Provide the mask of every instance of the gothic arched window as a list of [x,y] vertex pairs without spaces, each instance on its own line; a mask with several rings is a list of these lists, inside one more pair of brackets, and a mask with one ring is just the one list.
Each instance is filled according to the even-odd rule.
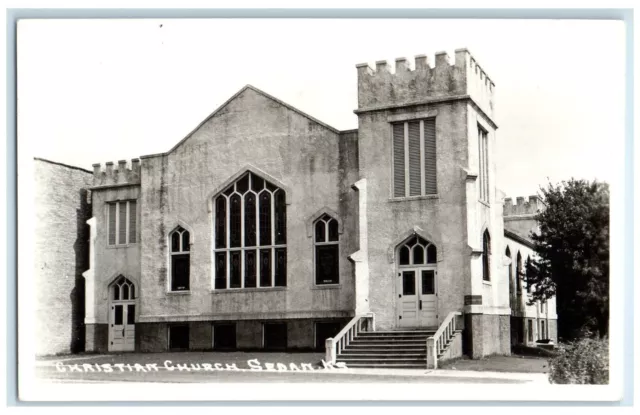
[[130,281],[122,275],[119,275],[118,279],[114,282],[111,288],[112,294],[112,300],[117,301],[135,300],[135,285]]
[[488,230],[483,233],[483,256],[482,254],[483,262],[483,280],[490,281],[490,258],[491,254],[490,237]]
[[339,284],[339,225],[337,220],[326,214],[325,214],[314,222],[315,266],[315,281],[316,285],[334,284]]
[[410,238],[403,244],[399,248],[398,254],[399,258],[399,266],[412,265],[436,264],[437,259],[437,250],[435,245],[416,235]]
[[268,287],[286,286],[286,192],[252,172],[248,172],[214,198],[214,285],[214,289]]
[[171,264],[170,268],[171,274],[170,291],[190,291],[190,232],[179,226],[171,232],[169,236],[170,246]]
[[520,253],[520,252],[517,253],[516,272],[516,282],[517,280],[516,289],[518,294],[522,294],[522,257]]

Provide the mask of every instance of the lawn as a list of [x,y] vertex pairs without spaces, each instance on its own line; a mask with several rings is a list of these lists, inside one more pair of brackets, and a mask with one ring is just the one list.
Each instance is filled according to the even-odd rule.
[[549,368],[548,359],[543,357],[523,356],[514,355],[510,356],[499,356],[490,356],[480,359],[473,359],[463,358],[439,363],[438,367],[443,369],[456,370],[486,371],[499,372],[539,373],[549,373]]

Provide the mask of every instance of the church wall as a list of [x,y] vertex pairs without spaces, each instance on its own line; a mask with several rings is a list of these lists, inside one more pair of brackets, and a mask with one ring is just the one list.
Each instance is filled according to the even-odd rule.
[[[168,154],[142,158],[141,227],[141,258],[142,292],[140,300],[140,322],[275,319],[321,317],[345,317],[353,314],[354,302],[353,266],[346,257],[357,250],[357,237],[351,212],[357,210],[356,194],[349,186],[357,180],[357,143],[355,134],[342,135],[294,112],[248,87],[195,131],[189,138]],[[265,173],[283,186],[287,193],[287,287],[216,290],[212,289],[212,268],[213,232],[211,200],[229,178],[247,169],[259,175]],[[316,214],[326,207],[338,215],[343,224],[343,231],[340,237],[340,284],[336,286],[314,286],[314,248],[310,225]],[[190,271],[190,292],[168,292],[168,235],[178,224],[191,232]]]
[[88,258],[88,245],[89,233],[86,221],[91,215],[91,206],[87,197],[87,189],[92,179],[91,172],[78,168],[35,158],[34,164],[35,192],[35,232],[34,263],[35,313],[35,348],[38,355],[78,352],[84,350],[84,280],[81,273],[89,267]]

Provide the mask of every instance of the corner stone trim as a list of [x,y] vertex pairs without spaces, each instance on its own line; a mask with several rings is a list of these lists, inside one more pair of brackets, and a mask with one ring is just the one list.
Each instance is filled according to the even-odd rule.
[[480,295],[465,295],[464,298],[464,305],[482,305],[482,296]]

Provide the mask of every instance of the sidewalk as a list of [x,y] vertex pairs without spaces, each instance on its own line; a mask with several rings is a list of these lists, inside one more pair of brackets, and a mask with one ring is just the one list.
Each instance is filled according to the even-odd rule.
[[[81,381],[106,381],[125,378],[134,381],[149,380],[191,382],[246,381],[253,378],[266,380],[293,381],[349,381],[360,378],[363,382],[387,382],[470,383],[525,383],[548,384],[547,375],[543,373],[525,373],[521,371],[489,370],[485,361],[483,370],[466,370],[458,364],[455,370],[448,368],[434,370],[420,369],[355,368],[324,370],[322,362],[324,354],[316,353],[214,352],[183,352],[181,353],[125,353],[119,354],[52,356],[36,359],[36,369],[43,378],[63,378],[69,380],[75,379]],[[78,365],[81,369],[83,364],[92,365],[116,364],[133,365],[157,365],[157,370],[139,374],[137,370],[125,369],[125,374],[117,370],[110,375],[102,373],[82,373],[71,371],[71,366]],[[218,364],[221,369],[213,371],[168,370],[164,365],[166,361],[171,361],[170,366],[187,365]],[[280,371],[276,368],[270,369],[266,367],[267,363],[275,364],[284,363],[288,370],[292,364],[300,368],[303,363],[313,366],[313,371]],[[253,371],[248,363],[250,360],[261,364],[263,371]],[[62,363],[67,369],[66,373],[57,373],[56,363]],[[237,365],[233,371],[224,370],[227,365]],[[501,361],[503,370],[506,363]]]

